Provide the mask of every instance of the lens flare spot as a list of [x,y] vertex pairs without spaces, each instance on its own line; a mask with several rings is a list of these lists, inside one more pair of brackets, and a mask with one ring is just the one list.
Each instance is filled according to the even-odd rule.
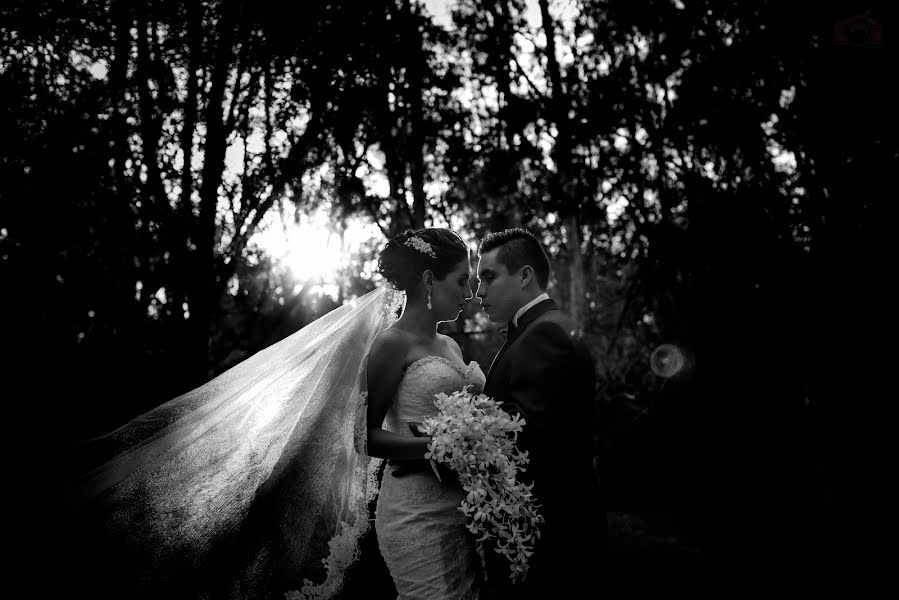
[[653,372],[659,377],[668,378],[672,377],[683,371],[687,364],[687,358],[684,352],[678,346],[671,344],[662,344],[653,351],[650,358],[650,365]]

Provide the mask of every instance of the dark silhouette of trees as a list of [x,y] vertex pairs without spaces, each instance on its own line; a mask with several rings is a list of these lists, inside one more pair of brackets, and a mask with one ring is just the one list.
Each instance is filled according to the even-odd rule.
[[[449,225],[474,241],[501,227],[528,226],[545,240],[554,267],[553,296],[574,315],[595,352],[607,482],[613,498],[626,506],[745,506],[766,515],[803,513],[782,556],[816,538],[814,530],[862,481],[859,456],[840,442],[848,424],[863,430],[886,365],[878,346],[891,221],[887,180],[897,163],[896,112],[888,106],[896,70],[883,4],[759,2],[459,0],[448,22],[437,22],[420,0],[306,1],[263,0],[9,2],[0,14],[0,308],[9,330],[16,383],[43,382],[22,418],[54,413],[48,437],[75,438],[105,430],[203,381],[374,284],[367,265],[384,238],[410,226]],[[309,214],[326,208],[338,234],[357,221],[373,222],[381,231],[342,274],[337,300],[317,296],[253,241],[273,217]],[[499,340],[473,309],[452,332],[472,354],[489,356]],[[668,381],[652,373],[649,356],[660,343],[676,344],[690,358],[688,371]],[[771,526],[787,528],[785,515]]]

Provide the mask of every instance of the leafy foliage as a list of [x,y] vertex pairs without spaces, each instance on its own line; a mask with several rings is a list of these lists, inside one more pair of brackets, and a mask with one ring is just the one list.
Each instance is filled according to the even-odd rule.
[[[376,224],[385,236],[409,226],[449,225],[473,241],[503,226],[523,225],[541,234],[555,268],[551,293],[579,319],[593,348],[601,383],[597,397],[613,488],[636,490],[640,469],[653,469],[656,492],[693,489],[665,479],[682,476],[696,483],[722,467],[701,458],[711,446],[730,462],[719,493],[742,497],[746,475],[778,478],[799,499],[803,493],[786,473],[815,471],[813,441],[793,433],[814,419],[823,419],[820,436],[871,373],[873,325],[853,330],[851,314],[864,314],[881,278],[886,239],[885,179],[896,161],[896,112],[888,108],[891,57],[874,37],[836,39],[854,12],[834,2],[815,12],[795,3],[636,1],[460,0],[446,23],[435,19],[424,3],[405,0],[358,3],[318,0],[302,3],[302,19],[287,1],[46,0],[4,7],[0,28],[0,266],[15,289],[3,302],[23,363],[41,352],[55,356],[55,378],[43,391],[68,437],[103,430],[204,380],[374,284],[368,266],[383,239],[372,239],[344,271],[335,301],[299,281],[253,240],[275,214],[297,217],[325,206],[338,234],[356,219]],[[470,313],[452,330],[469,355],[487,361],[501,341],[484,319]],[[669,381],[652,374],[648,355],[662,342],[680,345],[693,360],[689,371]],[[90,393],[86,405],[65,403],[73,388]],[[772,442],[761,458],[755,449],[759,430]],[[834,339],[821,331],[836,315],[842,320]],[[857,349],[845,364],[827,348]],[[830,458],[823,470],[848,467]],[[875,6],[866,19],[883,19]]]

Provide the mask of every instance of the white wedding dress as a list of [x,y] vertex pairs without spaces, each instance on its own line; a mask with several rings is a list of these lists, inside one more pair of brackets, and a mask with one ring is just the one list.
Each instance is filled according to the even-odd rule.
[[[375,525],[380,550],[396,586],[399,600],[470,600],[478,598],[482,579],[480,563],[473,538],[465,527],[465,517],[459,508],[465,494],[458,482],[444,476],[442,484],[430,469],[409,473],[399,477],[392,475],[397,467],[389,464],[385,470],[378,498]],[[409,365],[400,383],[394,401],[385,418],[384,429],[405,436],[413,436],[408,426],[408,422],[420,422],[437,414],[433,395],[442,392],[448,394],[472,385],[471,393],[481,393],[486,377],[475,361],[464,368],[441,356],[427,356]]]

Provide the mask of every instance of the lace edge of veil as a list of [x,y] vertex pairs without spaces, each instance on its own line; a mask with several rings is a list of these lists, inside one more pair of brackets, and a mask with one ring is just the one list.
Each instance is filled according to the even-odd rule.
[[[367,391],[360,391],[354,411],[353,436],[354,448],[358,454],[359,462],[354,469],[350,488],[352,513],[356,517],[354,525],[345,520],[339,522],[337,532],[329,541],[329,553],[322,561],[325,566],[325,579],[317,584],[305,578],[301,589],[288,591],[284,595],[285,600],[322,600],[334,598],[343,588],[346,570],[360,558],[359,540],[370,530],[371,522],[367,508],[379,493],[378,472],[383,460],[367,456],[366,433]],[[399,311],[405,299],[404,293],[388,285],[379,309],[380,323],[375,333],[388,327],[397,320]],[[367,353],[359,372],[360,377],[367,374]],[[369,347],[374,338],[374,334],[369,342]]]
[[360,515],[355,525],[342,520],[339,524],[338,531],[329,542],[329,555],[321,561],[325,564],[326,576],[323,582],[316,584],[306,578],[300,591],[287,591],[284,596],[285,600],[321,600],[334,598],[341,590],[344,583],[346,570],[360,558],[361,551],[358,541],[369,531],[371,524],[367,514],[369,504],[377,496],[378,490],[377,473],[382,460],[365,457],[365,464],[356,466],[352,490],[355,515]]

